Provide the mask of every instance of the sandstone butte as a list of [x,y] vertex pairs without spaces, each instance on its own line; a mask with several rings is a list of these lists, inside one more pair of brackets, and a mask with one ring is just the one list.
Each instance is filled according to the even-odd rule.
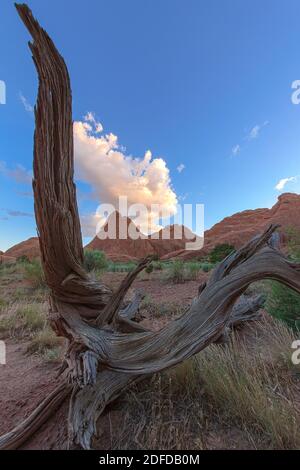
[[[156,255],[162,259],[180,258],[186,260],[200,257],[210,252],[215,245],[222,243],[228,243],[238,248],[255,235],[262,232],[264,228],[272,223],[280,224],[280,238],[283,246],[286,240],[285,232],[288,227],[294,227],[300,230],[300,195],[292,193],[284,193],[278,197],[277,203],[270,209],[266,208],[251,210],[246,210],[225,218],[204,233],[204,246],[201,250],[185,251],[185,244],[191,238],[174,239],[175,227],[171,226],[163,229],[157,233],[154,239],[141,234],[141,238],[136,240],[128,239],[102,239],[95,237],[85,248],[90,249],[96,249],[104,251],[109,259],[116,261],[124,261],[137,260],[151,254]],[[38,237],[33,237],[12,247],[4,253],[0,252],[0,260],[8,261],[13,260],[21,256],[27,256],[30,260],[40,256]],[[128,231],[131,220],[116,213],[115,223],[116,227],[116,232],[118,235],[121,219]],[[163,239],[169,229],[170,231],[170,239]],[[108,230],[105,224],[103,231]]]

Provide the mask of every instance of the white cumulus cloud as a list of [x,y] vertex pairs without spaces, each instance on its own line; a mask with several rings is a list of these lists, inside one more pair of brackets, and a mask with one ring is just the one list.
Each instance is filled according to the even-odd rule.
[[[102,125],[96,120],[93,113],[87,113],[83,120],[74,122],[74,141],[76,177],[81,180],[91,185],[93,195],[99,202],[112,204],[118,209],[118,196],[127,196],[128,204],[143,204],[148,208],[155,203],[162,206],[164,211],[172,215],[176,214],[177,197],[171,185],[169,170],[163,158],[153,158],[151,153],[148,149],[142,158],[133,157],[124,153],[123,147],[119,145],[117,136],[111,133],[104,134]],[[158,219],[162,214],[154,210],[148,213],[147,220],[140,224],[141,231],[147,232],[159,229]],[[97,219],[91,215],[82,220],[84,229],[86,224],[86,232],[91,232],[91,228]]]

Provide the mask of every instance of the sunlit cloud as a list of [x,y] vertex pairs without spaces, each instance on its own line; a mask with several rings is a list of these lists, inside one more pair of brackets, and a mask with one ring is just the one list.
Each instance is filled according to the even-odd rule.
[[[177,196],[171,184],[170,173],[165,160],[161,158],[153,158],[151,151],[147,150],[141,159],[124,153],[124,148],[119,144],[117,136],[112,133],[104,134],[102,126],[96,119],[93,113],[87,113],[83,120],[74,123],[74,141],[76,178],[87,183],[91,186],[92,195],[97,201],[114,205],[118,209],[119,196],[126,196],[129,204],[142,204],[149,209],[151,205],[157,204],[163,207],[163,211],[171,215],[176,214]],[[161,226],[158,221],[162,214],[155,211],[148,211],[147,218],[140,226],[141,230],[146,232],[158,230]],[[95,218],[90,216],[81,219],[88,233],[95,222]]]

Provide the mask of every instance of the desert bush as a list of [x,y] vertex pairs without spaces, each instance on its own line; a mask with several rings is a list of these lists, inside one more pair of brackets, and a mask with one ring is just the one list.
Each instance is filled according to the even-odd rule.
[[123,263],[119,262],[109,262],[108,264],[107,271],[112,272],[130,272],[135,269],[136,265],[136,263],[132,262]]
[[199,262],[196,261],[187,263],[186,262],[184,276],[185,280],[197,280],[198,275],[201,269],[201,265]]
[[30,261],[28,257],[29,256],[23,255],[19,256],[17,259],[17,263],[23,264],[24,263],[29,263]]
[[3,277],[16,273],[17,269],[17,264],[14,262],[10,263],[4,263],[0,264],[0,276]]
[[106,269],[108,265],[108,264],[105,253],[101,251],[97,250],[85,250],[84,255],[84,265],[85,269],[89,272],[94,271],[101,271]]
[[[266,305],[266,309],[273,317],[283,321],[293,328],[300,329],[300,295],[296,292],[280,283],[272,280],[269,284],[270,287]],[[289,238],[288,245],[288,256],[294,261],[300,261],[300,231],[291,228],[287,230]]]
[[25,330],[29,332],[37,331],[43,328],[45,324],[46,320],[45,313],[41,309],[41,307],[37,304],[32,303],[18,308],[16,311],[16,317],[17,321],[20,321],[20,326]]
[[209,261],[212,263],[216,263],[220,262],[236,249],[233,247],[235,246],[225,243],[221,244],[219,244],[215,246],[209,255]]
[[0,312],[7,307],[8,303],[5,299],[0,297]]
[[286,233],[288,237],[288,250],[290,258],[296,261],[300,261],[300,231],[294,227],[289,227],[286,229]]
[[208,262],[205,262],[201,263],[201,268],[203,272],[209,272],[212,268],[213,270],[214,264],[209,262]]
[[26,336],[31,335],[44,328],[46,321],[46,316],[44,312],[39,304],[31,303],[33,304],[26,304],[17,306],[15,310],[8,312],[0,317],[0,332],[3,334],[7,334],[13,336]]
[[31,284],[35,289],[39,288],[43,288],[46,287],[46,283],[45,279],[44,274],[40,260],[36,259],[34,260],[33,260],[29,263],[25,263],[24,266],[24,276]]
[[185,279],[184,274],[184,262],[181,260],[176,260],[171,262],[168,268],[168,272],[167,277],[168,280],[174,283],[183,283]]
[[153,269],[153,264],[151,263],[145,268],[145,272],[148,274],[152,273],[154,268]]
[[271,282],[270,292],[266,304],[266,309],[273,317],[283,321],[293,328],[300,329],[300,295],[296,292],[281,284],[275,281]]
[[27,347],[27,352],[31,354],[37,353],[38,354],[45,355],[50,359],[52,353],[53,356],[53,361],[57,355],[57,348],[63,344],[60,338],[56,336],[52,329],[46,327],[38,332],[32,339]]
[[158,260],[159,261],[155,261],[152,263],[153,265],[154,270],[158,271],[162,271],[163,269],[163,264],[162,262]]

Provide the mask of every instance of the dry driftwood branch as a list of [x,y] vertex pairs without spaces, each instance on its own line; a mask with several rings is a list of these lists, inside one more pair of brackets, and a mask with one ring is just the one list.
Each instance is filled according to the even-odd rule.
[[106,323],[110,323],[119,310],[124,299],[126,294],[131,286],[133,282],[141,271],[145,269],[151,262],[153,260],[153,256],[149,256],[139,262],[135,269],[127,274],[127,275],[121,283],[118,290],[113,294],[109,302],[98,317],[95,323],[99,326],[103,325]]
[[96,431],[96,422],[105,407],[132,383],[145,377],[173,366],[197,353],[220,338],[229,326],[253,317],[263,300],[258,298],[248,302],[242,295],[251,283],[261,279],[275,279],[300,293],[300,265],[290,262],[278,251],[274,249],[270,242],[277,227],[272,226],[220,263],[213,272],[208,282],[200,287],[199,293],[182,317],[172,322],[158,332],[140,330],[137,324],[120,312],[124,296],[140,269],[146,266],[149,260],[143,261],[135,272],[128,276],[114,295],[108,287],[90,280],[82,267],[83,253],[73,174],[73,150],[71,92],[68,73],[65,64],[48,35],[39,25],[26,5],[17,5],[17,10],[35,41],[30,45],[39,77],[39,89],[37,105],[35,110],[36,122],[34,157],[34,189],[36,218],[39,232],[43,266],[47,282],[51,290],[51,324],[57,333],[66,337],[69,342],[64,368],[65,379],[53,405],[51,396],[41,404],[27,420],[11,432],[0,438],[0,449],[18,447],[45,421],[58,403],[72,392],[69,415],[70,440],[85,448],[90,448],[92,438]]

